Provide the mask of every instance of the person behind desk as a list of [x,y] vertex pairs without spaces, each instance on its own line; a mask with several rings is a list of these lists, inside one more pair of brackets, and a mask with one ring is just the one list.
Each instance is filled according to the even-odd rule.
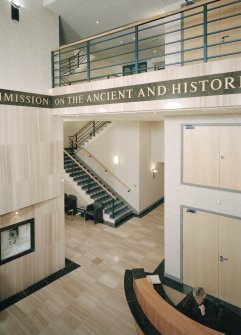
[[206,298],[206,293],[203,287],[197,287],[192,290],[192,292],[187,295],[181,302],[178,306],[178,310],[190,318],[206,326],[211,328],[216,329],[217,325],[217,317],[215,309],[213,304],[204,299]]

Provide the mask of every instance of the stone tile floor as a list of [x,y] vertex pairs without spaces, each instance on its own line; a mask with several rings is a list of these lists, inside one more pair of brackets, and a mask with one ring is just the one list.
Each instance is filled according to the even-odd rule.
[[[126,269],[142,267],[148,272],[153,272],[163,258],[163,217],[164,206],[161,205],[143,218],[133,218],[119,227],[115,228],[100,224],[95,225],[90,221],[85,222],[82,217],[76,217],[66,216],[66,258],[82,266],[37,291],[6,309],[0,312],[0,335],[19,335],[131,335],[136,333],[134,321],[127,304],[124,292],[124,273]],[[177,301],[182,298],[169,290]]]

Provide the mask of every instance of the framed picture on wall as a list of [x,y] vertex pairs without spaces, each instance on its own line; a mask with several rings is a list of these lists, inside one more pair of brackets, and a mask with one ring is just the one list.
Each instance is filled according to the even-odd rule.
[[32,218],[0,229],[0,265],[4,264],[34,251],[35,249],[34,218]]

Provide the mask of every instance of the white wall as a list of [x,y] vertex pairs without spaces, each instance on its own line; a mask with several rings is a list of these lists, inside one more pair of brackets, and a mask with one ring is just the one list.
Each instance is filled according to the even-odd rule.
[[[140,125],[140,169],[139,192],[139,206],[140,210],[143,210],[158,200],[164,195],[163,184],[163,165],[157,163],[157,161],[154,162],[152,156],[152,123],[148,122],[141,122]],[[155,146],[162,147],[163,142],[161,142],[161,137],[158,142],[155,143]],[[154,176],[152,170],[154,167],[158,171]]]
[[188,123],[241,123],[241,116],[239,114],[226,116],[203,116],[199,115],[195,117],[190,116],[184,117],[171,117],[166,119],[165,124],[165,213],[165,273],[169,276],[182,280],[182,232],[180,206],[185,205],[192,207],[229,215],[234,216],[241,217],[241,194],[229,192],[209,188],[205,188],[180,184],[181,176],[181,125]]
[[[174,54],[176,53],[173,52],[181,51],[181,43],[175,41],[177,41],[181,40],[181,31],[176,31],[177,30],[181,29],[181,16],[182,15],[178,14],[170,17],[167,17],[166,22],[174,20],[178,20],[177,21],[166,23],[164,27],[165,31],[165,45],[165,55],[166,53],[165,59],[165,63],[166,65],[175,66],[180,66],[181,58],[181,53]],[[176,3],[166,7],[166,12],[172,11],[180,8],[180,3],[176,2]],[[179,63],[180,64],[175,64],[175,63]],[[173,42],[177,43],[175,43],[171,44]],[[175,53],[173,54],[170,53]]]
[[64,123],[64,148],[69,147],[69,137],[67,136],[71,136],[73,135],[81,129],[87,122],[81,121],[67,121],[65,122]]
[[[122,121],[115,124],[99,135],[97,139],[86,145],[86,149],[92,154],[101,162],[113,173],[131,189],[129,193],[127,188],[120,183],[91,158],[86,154],[83,151],[79,153],[80,157],[91,167],[125,199],[138,213],[145,209],[163,196],[163,167],[160,167],[159,172],[154,180],[151,169],[156,165],[151,156],[152,152],[152,123],[131,121],[127,122]],[[118,155],[120,159],[120,165],[113,165],[113,156]],[[159,140],[161,148],[163,144],[160,133]],[[158,130],[156,126],[155,132]]]
[[153,162],[160,162],[164,163],[164,122],[160,122],[162,121],[158,122],[152,122],[151,125],[151,158]]
[[1,22],[0,37],[1,50],[0,59],[0,88],[31,92],[44,93],[48,93],[48,89],[52,87],[51,80],[51,50],[58,47],[58,17],[42,7],[42,0],[18,0],[24,7],[19,10],[20,14],[20,18],[19,22],[11,19],[11,4],[6,0],[0,1],[0,24]]

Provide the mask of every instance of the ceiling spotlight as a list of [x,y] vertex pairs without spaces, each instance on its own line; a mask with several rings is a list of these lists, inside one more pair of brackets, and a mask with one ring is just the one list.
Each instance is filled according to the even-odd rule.
[[96,24],[98,25],[99,24],[99,20],[96,20]]

